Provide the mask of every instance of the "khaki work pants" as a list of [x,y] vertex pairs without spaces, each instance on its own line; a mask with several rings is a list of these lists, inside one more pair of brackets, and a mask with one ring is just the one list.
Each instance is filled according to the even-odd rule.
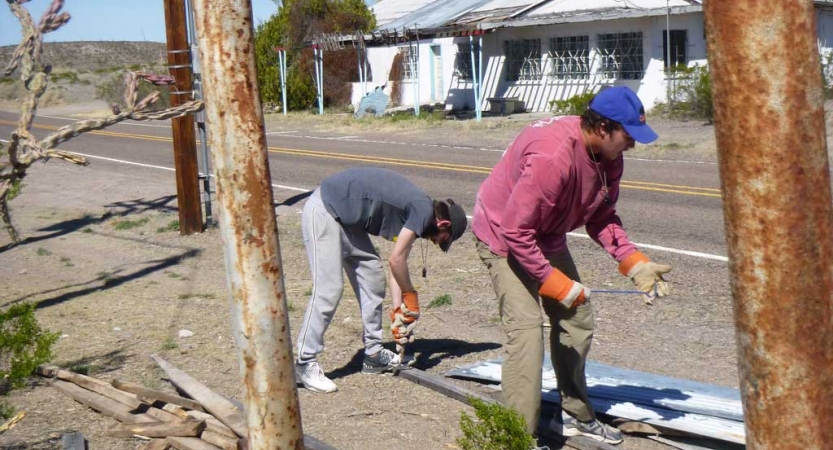
[[[538,282],[530,277],[513,257],[505,258],[492,253],[488,246],[478,240],[476,244],[478,254],[488,269],[498,301],[502,326],[507,337],[505,347],[506,357],[502,366],[502,389],[506,404],[520,413],[526,421],[528,432],[535,435],[541,408],[542,370],[544,350],[543,323]],[[581,421],[590,421],[596,417],[588,398],[585,374],[585,366],[593,335],[594,319],[592,307],[589,301],[574,309],[568,309],[558,302],[550,299],[544,299],[543,308],[551,324],[550,341],[551,355],[564,411]],[[575,281],[580,281],[576,268],[570,253],[566,251],[549,259],[550,264]]]

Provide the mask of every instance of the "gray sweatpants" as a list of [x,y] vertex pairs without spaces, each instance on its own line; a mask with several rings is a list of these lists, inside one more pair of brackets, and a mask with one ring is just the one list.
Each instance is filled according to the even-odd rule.
[[316,360],[317,356],[324,348],[324,336],[343,294],[343,271],[347,275],[360,306],[363,325],[363,339],[366,354],[373,355],[382,349],[382,316],[386,285],[386,279],[383,264],[368,235],[364,230],[353,230],[342,227],[325,208],[317,189],[306,202],[302,215],[302,232],[311,270],[313,288],[298,336],[296,356],[300,364]]

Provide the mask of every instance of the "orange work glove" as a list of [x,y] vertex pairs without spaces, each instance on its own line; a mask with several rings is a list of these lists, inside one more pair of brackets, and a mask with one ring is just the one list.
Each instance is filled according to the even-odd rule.
[[403,313],[408,317],[412,318],[416,321],[420,316],[420,311],[418,297],[417,291],[413,290],[411,291],[402,293],[402,303],[401,308]]
[[590,289],[577,282],[572,280],[563,273],[557,269],[554,269],[539,289],[540,295],[559,301],[567,308],[576,307],[583,303],[590,298]]
[[416,326],[416,322],[420,316],[418,297],[416,290],[402,293],[402,304],[391,312],[391,330],[394,340],[397,344],[401,345],[414,341],[413,332]]
[[662,276],[672,270],[671,265],[653,263],[644,253],[637,251],[626,258],[619,264],[619,270],[622,275],[629,277],[638,289],[644,292],[651,297],[655,296],[662,297],[670,294],[670,289],[667,283]]

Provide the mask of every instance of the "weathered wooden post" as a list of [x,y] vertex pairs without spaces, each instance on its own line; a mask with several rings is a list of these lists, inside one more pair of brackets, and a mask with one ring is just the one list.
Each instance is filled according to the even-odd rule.
[[[193,114],[171,119],[173,140],[174,158],[176,173],[178,209],[181,235],[187,235],[202,232],[204,228],[201,208],[195,132]],[[164,0],[169,70],[176,82],[171,89],[170,103],[173,108],[193,100],[192,69],[187,31],[185,0]]]
[[813,1],[777,0],[705,1],[708,49],[713,85],[717,139],[738,346],[741,387],[749,449],[809,450],[829,449],[833,442],[833,250],[833,211],[826,141],[816,17]]
[[224,247],[226,273],[232,301],[232,319],[246,395],[246,411],[249,434],[249,448],[254,450],[303,449],[303,436],[295,380],[282,268],[262,112],[259,96],[254,56],[252,13],[250,0],[194,0],[199,51],[202,63],[207,121],[209,125],[209,143],[213,151],[219,213],[218,221]]

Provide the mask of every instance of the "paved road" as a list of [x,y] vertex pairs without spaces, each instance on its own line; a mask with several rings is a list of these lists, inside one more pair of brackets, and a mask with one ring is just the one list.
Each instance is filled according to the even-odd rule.
[[[351,166],[364,165],[382,166],[397,170],[427,190],[432,197],[453,198],[471,212],[477,188],[501,155],[500,149],[467,148],[398,142],[394,135],[386,142],[365,140],[358,136],[324,136],[302,131],[272,132],[267,132],[272,181],[276,186],[276,198],[280,200],[294,194],[293,190],[314,188],[324,177]],[[697,252],[705,254],[706,259],[722,259],[725,248],[718,170],[716,165],[680,161],[628,159],[618,209],[632,240],[645,246],[661,246],[672,252]],[[173,177],[173,173],[160,169],[173,167],[170,129],[167,122],[125,122],[100,131],[92,132],[64,144],[61,148],[90,156],[93,161],[92,170],[136,171],[140,167],[127,162],[149,165],[141,170],[158,171],[153,177]],[[73,121],[65,118],[38,116],[33,132],[39,137],[52,131]],[[0,111],[0,138],[5,139],[16,124],[17,114]]]

